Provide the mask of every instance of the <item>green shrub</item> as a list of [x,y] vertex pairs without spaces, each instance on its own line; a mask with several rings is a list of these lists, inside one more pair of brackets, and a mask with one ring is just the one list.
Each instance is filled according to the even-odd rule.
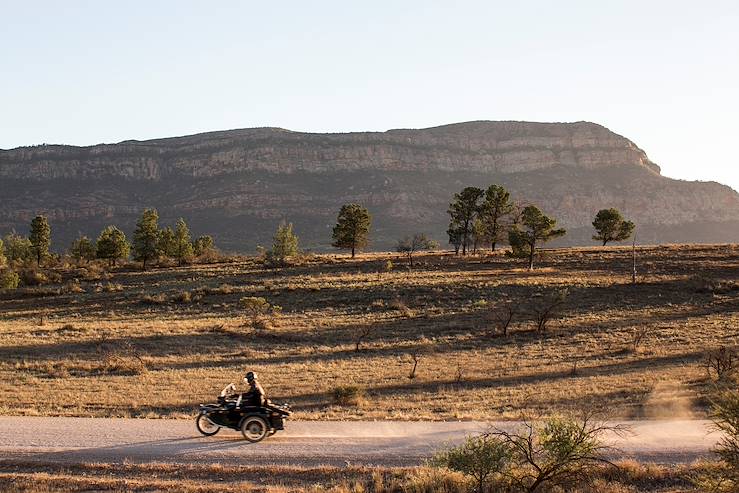
[[510,466],[513,452],[504,440],[494,436],[482,435],[474,437],[468,437],[463,444],[439,453],[431,459],[430,465],[437,467],[442,467],[459,472],[472,479],[477,493],[483,493],[488,486],[497,483],[500,487],[503,480],[503,475]]
[[17,273],[9,270],[0,273],[0,289],[9,290],[16,289],[20,283],[20,279]]

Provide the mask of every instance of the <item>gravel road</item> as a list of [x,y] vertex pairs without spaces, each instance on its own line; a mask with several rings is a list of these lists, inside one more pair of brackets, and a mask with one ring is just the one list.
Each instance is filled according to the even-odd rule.
[[[458,443],[466,435],[478,433],[494,426],[510,429],[517,423],[447,422],[321,422],[287,421],[286,430],[257,444],[247,443],[236,431],[224,430],[212,437],[200,437],[194,426],[194,421],[159,419],[121,419],[38,417],[0,417],[0,460],[30,460],[44,462],[150,462],[214,462],[244,464],[275,464],[308,466],[353,464],[403,466],[419,464],[436,450],[449,443]],[[629,458],[660,463],[682,463],[708,456],[718,437],[711,432],[707,421],[632,421],[622,422],[632,429],[629,437],[608,436],[607,441],[619,449],[612,458]]]

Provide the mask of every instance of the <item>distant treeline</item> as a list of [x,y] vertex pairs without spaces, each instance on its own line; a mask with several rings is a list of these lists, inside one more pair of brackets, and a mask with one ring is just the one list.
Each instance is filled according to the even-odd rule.
[[[529,268],[533,268],[537,246],[567,233],[563,228],[556,228],[557,220],[546,215],[536,205],[515,203],[504,187],[494,184],[487,188],[467,187],[454,195],[447,212],[451,218],[447,232],[449,242],[456,254],[467,255],[488,247],[493,251],[504,242],[510,246],[509,255],[527,259]],[[103,229],[95,240],[82,235],[75,239],[67,250],[68,257],[79,263],[100,259],[114,266],[120,261],[135,260],[145,270],[148,264],[165,259],[171,259],[182,265],[213,254],[216,250],[214,239],[209,234],[192,239],[186,220],[181,218],[171,227],[160,228],[158,212],[154,209],[145,209],[137,223],[130,240],[116,225],[110,225]],[[0,242],[0,289],[15,288],[18,284],[17,267],[35,263],[38,268],[51,256],[52,229],[46,217],[40,214],[31,221],[29,236],[23,236],[11,231]],[[357,204],[345,204],[340,209],[332,235],[332,246],[350,251],[352,257],[369,244],[372,218],[367,208]],[[625,220],[619,211],[613,208],[600,210],[595,216],[593,223],[596,233],[593,238],[604,245],[612,241],[623,241],[631,236],[635,226],[631,221]],[[299,241],[291,223],[282,222],[277,229],[271,249],[262,251],[267,265],[283,264],[300,255]],[[409,232],[408,236],[398,240],[395,250],[407,256],[412,267],[414,252],[435,249],[439,244],[421,232]]]

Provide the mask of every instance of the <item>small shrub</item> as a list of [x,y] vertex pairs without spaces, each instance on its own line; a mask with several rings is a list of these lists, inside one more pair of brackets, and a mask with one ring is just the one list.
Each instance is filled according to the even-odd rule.
[[338,386],[334,388],[332,392],[333,396],[333,400],[335,404],[345,406],[358,406],[362,404],[364,399],[365,394],[364,390],[360,387],[352,385],[346,386]]
[[441,467],[459,472],[473,480],[475,489],[478,493],[484,493],[488,487],[503,486],[503,475],[510,466],[512,454],[512,449],[508,447],[505,441],[495,436],[482,435],[474,437],[468,437],[463,444],[439,453],[431,459],[430,464],[435,467]]
[[13,290],[18,288],[20,281],[18,274],[12,271],[8,270],[0,273],[0,290]]
[[533,315],[535,326],[535,330],[540,333],[545,332],[550,321],[558,315],[559,311],[566,301],[569,293],[567,289],[557,289],[541,297],[538,301],[533,303],[531,310]]
[[633,352],[638,352],[639,348],[648,334],[648,326],[642,326],[634,329],[631,333],[631,348]]
[[717,397],[713,399],[711,417],[715,429],[720,432],[722,436],[713,451],[719,458],[718,468],[706,472],[697,478],[697,484],[704,490],[719,493],[735,493],[739,491],[739,391],[732,389],[721,392]]
[[36,286],[40,286],[49,282],[48,277],[44,273],[37,269],[32,268],[30,269],[25,269],[21,270],[20,275],[20,280],[23,285],[31,287]]
[[413,310],[408,307],[400,298],[396,297],[388,305],[389,308],[397,311],[402,312],[403,315],[407,317],[412,317],[414,314]]
[[68,293],[73,294],[85,293],[85,290],[81,287],[79,282],[77,281],[68,281],[64,287],[64,291]]
[[710,379],[720,383],[724,383],[730,381],[737,372],[739,368],[739,355],[735,349],[723,346],[716,349],[708,351],[705,360],[706,371],[709,378]]
[[739,290],[739,283],[731,281],[716,279],[712,277],[704,275],[697,275],[690,278],[689,282],[693,287],[694,291],[699,293],[724,294],[734,290]]
[[141,358],[133,356],[108,353],[104,357],[102,363],[102,370],[104,374],[123,375],[131,376],[144,374],[148,371],[145,364]]
[[240,299],[240,303],[249,319],[252,326],[258,330],[266,330],[271,328],[271,324],[267,317],[268,315],[277,316],[281,311],[281,307],[277,305],[272,305],[264,297],[244,297]]
[[174,302],[182,304],[188,304],[192,302],[193,301],[193,297],[190,291],[182,291],[174,296],[173,299]]
[[141,299],[141,303],[148,305],[162,305],[167,302],[167,298],[164,293],[160,293],[153,295],[144,295]]
[[119,292],[123,291],[123,287],[122,284],[118,283],[113,283],[109,282],[102,286],[102,290],[106,292]]

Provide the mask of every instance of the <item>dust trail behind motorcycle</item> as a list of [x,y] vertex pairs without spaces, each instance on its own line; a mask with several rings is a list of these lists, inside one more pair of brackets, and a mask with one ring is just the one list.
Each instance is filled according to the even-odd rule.
[[[288,421],[285,430],[256,444],[247,443],[237,432],[222,430],[213,437],[200,437],[191,421],[158,419],[121,419],[34,417],[0,417],[0,460],[24,459],[45,462],[121,462],[125,461],[144,462],[275,464],[307,466],[353,464],[400,466],[417,465],[444,446],[462,441],[464,437],[486,431],[493,427],[511,429],[519,424],[515,422],[484,423],[480,422],[404,422],[388,421],[322,422]],[[694,420],[672,421],[625,421],[633,433],[623,437],[611,436],[606,439],[618,449],[612,458],[627,458],[660,463],[683,463],[710,456],[710,449],[719,437],[710,431],[707,422]]]

